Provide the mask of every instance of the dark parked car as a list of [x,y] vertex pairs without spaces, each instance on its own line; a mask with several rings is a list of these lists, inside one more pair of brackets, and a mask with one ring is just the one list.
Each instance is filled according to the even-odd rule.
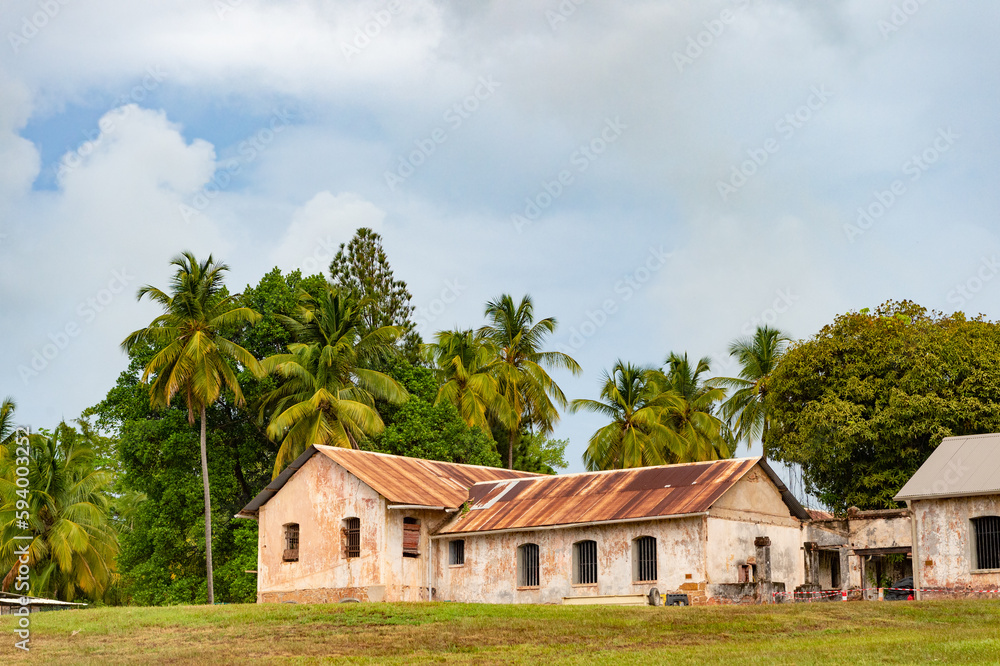
[[898,600],[906,600],[912,597],[913,593],[913,577],[907,577],[893,583],[891,587],[894,589],[886,589],[883,594],[883,598],[887,601]]

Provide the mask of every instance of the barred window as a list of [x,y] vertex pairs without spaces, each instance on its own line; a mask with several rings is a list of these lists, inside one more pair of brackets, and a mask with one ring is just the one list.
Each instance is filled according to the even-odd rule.
[[414,558],[419,557],[420,528],[420,521],[415,518],[405,517],[403,520],[403,556]]
[[294,523],[284,524],[284,542],[283,561],[288,562],[298,561],[299,549],[299,525]]
[[352,517],[344,520],[344,526],[342,532],[344,540],[344,554],[345,558],[355,558],[360,556],[360,519],[356,517]]
[[539,548],[537,544],[527,543],[518,547],[517,575],[519,587],[539,587]]
[[449,542],[449,565],[464,565],[465,555],[464,550],[465,540],[453,540]]
[[973,538],[975,561],[974,567],[979,570],[994,569],[1000,569],[1000,516],[985,516],[972,519],[973,529]]
[[587,540],[578,542],[573,545],[574,574],[573,579],[574,584],[597,584],[597,545],[595,540]]
[[650,582],[658,580],[657,569],[657,561],[656,538],[651,536],[642,536],[633,540],[633,578],[635,582]]

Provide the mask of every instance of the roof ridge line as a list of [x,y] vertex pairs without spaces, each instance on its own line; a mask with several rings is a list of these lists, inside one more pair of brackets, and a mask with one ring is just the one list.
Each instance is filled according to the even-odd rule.
[[[723,463],[754,461],[760,461],[762,456],[755,457],[733,458],[722,459],[711,461],[701,461],[685,463],[677,463],[665,465],[651,465],[640,467],[592,471],[550,475],[546,474],[540,474],[530,477],[523,477],[518,480],[531,480],[562,479],[578,476],[628,472],[669,467],[673,468],[677,467],[699,465],[709,465]],[[513,479],[504,479],[506,480],[486,481],[476,482],[473,486],[484,484],[492,484]]]

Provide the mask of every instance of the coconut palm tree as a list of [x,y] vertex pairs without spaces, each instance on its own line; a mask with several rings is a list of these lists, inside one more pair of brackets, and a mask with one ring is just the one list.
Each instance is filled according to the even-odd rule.
[[11,396],[7,396],[0,405],[0,443],[6,442],[7,438],[13,433],[14,429],[13,415],[16,408],[16,404]]
[[[108,472],[94,468],[95,455],[91,442],[63,422],[52,434],[44,431],[28,437],[29,460],[27,465],[18,464],[12,450],[0,460],[0,560],[3,578],[2,588],[9,591],[15,580],[20,562],[13,547],[27,543],[31,588],[35,594],[69,601],[81,597],[99,600],[113,580],[118,546],[115,532],[109,518],[113,476]],[[28,468],[29,493],[24,497],[18,496],[15,473],[18,466]],[[14,536],[23,536],[30,531],[31,540],[14,540]]]
[[668,426],[669,414],[682,408],[682,400],[675,392],[659,390],[664,378],[658,370],[624,363],[619,359],[610,373],[604,372],[600,400],[576,399],[569,405],[572,413],[582,410],[598,413],[611,419],[611,423],[597,430],[590,439],[583,457],[587,469],[591,471],[627,468],[665,464],[674,448],[679,448],[678,435]]
[[791,340],[779,330],[764,326],[757,328],[753,335],[734,340],[729,347],[730,356],[735,357],[741,366],[739,377],[718,377],[709,381],[713,385],[734,391],[722,405],[722,415],[731,425],[736,441],[745,441],[748,447],[754,438],[762,441],[765,457],[767,453],[767,435],[770,425],[765,403],[767,381],[786,351]]
[[511,296],[505,294],[487,303],[485,313],[489,323],[479,329],[478,334],[493,345],[497,353],[494,371],[503,399],[509,407],[508,418],[505,422],[502,415],[497,415],[500,423],[509,432],[508,453],[508,468],[513,468],[514,444],[522,424],[530,424],[543,434],[550,432],[559,417],[557,406],[565,408],[568,403],[563,392],[542,366],[569,369],[574,375],[582,372],[579,364],[570,356],[561,352],[540,351],[545,338],[556,330],[557,321],[553,318],[545,318],[534,323],[533,302],[527,294],[516,307]]
[[363,319],[359,305],[328,284],[318,299],[302,291],[294,316],[281,318],[296,340],[288,346],[288,353],[271,356],[263,361],[264,370],[281,378],[283,382],[262,400],[259,412],[262,421],[269,412],[270,419],[266,434],[274,441],[281,442],[273,472],[275,477],[311,444],[323,444],[357,449],[359,440],[376,435],[384,429],[384,424],[375,407],[376,398],[398,405],[408,400],[408,393],[395,379],[365,366],[391,352],[393,343],[404,332],[399,326],[382,326],[362,336]]
[[491,436],[490,417],[495,414],[500,422],[509,423],[513,420],[509,405],[504,400],[494,372],[499,354],[489,340],[471,330],[438,331],[433,342],[424,347],[426,359],[437,367],[441,383],[434,405],[446,402],[453,404],[469,427],[478,427]]
[[710,371],[709,358],[701,358],[693,367],[686,354],[681,355],[671,352],[666,359],[667,370],[662,376],[660,390],[674,392],[680,399],[679,404],[670,407],[666,423],[677,435],[679,439],[673,448],[674,462],[688,462],[726,458],[731,457],[733,447],[732,436],[726,424],[715,413],[719,403],[725,398],[725,390],[707,384],[700,376]]
[[211,505],[207,458],[206,417],[207,407],[215,403],[225,389],[232,391],[237,406],[245,402],[232,361],[261,377],[263,372],[259,362],[249,352],[226,337],[228,331],[238,326],[256,323],[261,316],[250,308],[237,306],[237,296],[224,294],[223,274],[229,266],[215,261],[211,255],[202,264],[188,251],[170,261],[177,268],[168,293],[149,285],[140,288],[136,297],[141,301],[146,296],[163,307],[164,313],[155,318],[148,327],[133,332],[121,344],[126,353],[139,345],[149,344],[157,351],[143,373],[142,382],[150,382],[151,405],[155,409],[168,407],[176,395],[181,396],[187,408],[189,421],[193,426],[196,414],[200,416],[200,447],[204,502],[208,604],[214,603],[211,539]]

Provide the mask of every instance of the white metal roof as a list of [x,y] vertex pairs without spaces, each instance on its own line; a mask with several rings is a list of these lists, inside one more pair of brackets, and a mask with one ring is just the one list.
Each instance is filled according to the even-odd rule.
[[1000,494],[1000,433],[946,437],[927,460],[895,496],[896,501],[941,497],[953,497]]

